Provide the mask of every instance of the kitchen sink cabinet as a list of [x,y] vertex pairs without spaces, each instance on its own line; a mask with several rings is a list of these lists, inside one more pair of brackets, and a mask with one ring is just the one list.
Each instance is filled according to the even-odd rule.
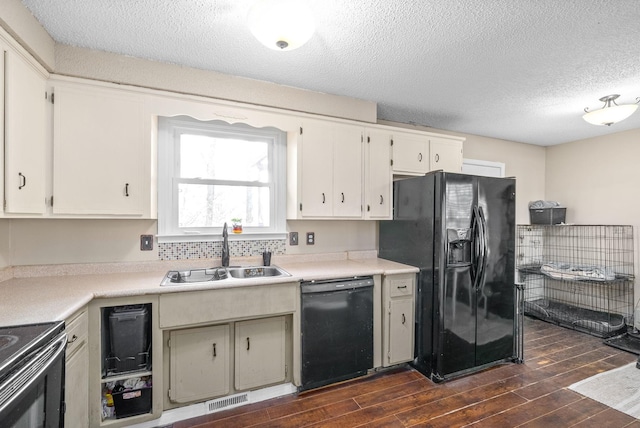
[[151,120],[145,121],[143,95],[119,89],[75,82],[53,81],[54,93],[53,172],[53,215],[97,215],[120,216],[137,218],[151,216],[149,207],[150,195],[149,170],[151,162],[150,141]]
[[230,366],[230,349],[229,324],[186,329],[174,330],[169,333],[170,364],[169,387],[169,400],[178,403],[184,403],[208,399],[228,394],[230,390],[229,386]]
[[46,73],[24,54],[8,45],[2,45],[4,54],[0,61],[4,61],[4,87],[0,92],[4,89],[4,178],[4,212],[10,214],[44,214],[46,210],[45,198],[46,172],[45,164],[47,144],[46,135],[46,106],[47,100]]
[[294,162],[296,166],[290,166],[289,173],[295,172],[289,178],[290,187],[288,217],[293,219],[320,218],[362,218],[362,188],[363,154],[362,150],[363,128],[359,126],[334,122],[305,121],[294,141],[290,140],[288,147],[290,162]]
[[415,274],[398,274],[383,276],[383,338],[382,342],[383,358],[383,366],[389,366],[413,360],[414,342],[414,304]]
[[364,218],[375,220],[392,219],[392,181],[391,158],[391,132],[387,130],[366,129],[365,152],[365,159],[364,166],[365,170],[364,193]]
[[65,372],[65,426],[71,428],[83,428],[89,425],[88,421],[89,403],[88,399],[89,385],[89,361],[87,341],[88,337],[88,317],[86,307],[65,321],[67,341]]
[[287,375],[285,346],[286,334],[286,322],[284,316],[236,322],[235,327],[235,388],[240,391],[272,384],[284,382]]
[[434,170],[443,170],[447,172],[460,172],[462,167],[462,145],[464,138],[437,136],[425,133],[394,132],[393,139],[393,173],[401,175],[421,175]]

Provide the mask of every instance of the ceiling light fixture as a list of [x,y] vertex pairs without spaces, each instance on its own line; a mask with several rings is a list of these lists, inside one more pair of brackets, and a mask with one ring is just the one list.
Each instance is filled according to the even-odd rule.
[[309,40],[315,31],[314,19],[310,9],[304,0],[257,0],[249,11],[247,22],[252,33],[263,45],[275,50],[292,50],[301,46]]
[[617,94],[612,94],[598,99],[605,104],[600,110],[589,111],[587,107],[583,110],[587,113],[583,114],[583,119],[588,122],[595,125],[604,125],[608,126],[626,119],[634,113],[638,107],[638,103],[640,103],[640,97],[637,98],[636,104],[627,104],[619,105],[614,101],[620,96]]

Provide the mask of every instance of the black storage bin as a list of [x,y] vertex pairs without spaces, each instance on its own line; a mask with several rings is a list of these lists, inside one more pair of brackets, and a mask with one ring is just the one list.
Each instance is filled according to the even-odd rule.
[[149,358],[149,311],[145,305],[133,305],[127,306],[114,307],[109,315],[110,341],[109,372],[125,372],[137,370],[145,370],[149,368],[150,359]]
[[143,414],[150,413],[152,401],[152,387],[145,387],[143,388],[112,393],[114,403],[116,418],[118,419]]
[[530,224],[551,225],[559,224],[565,222],[566,212],[566,208],[560,207],[554,207],[550,208],[530,208]]

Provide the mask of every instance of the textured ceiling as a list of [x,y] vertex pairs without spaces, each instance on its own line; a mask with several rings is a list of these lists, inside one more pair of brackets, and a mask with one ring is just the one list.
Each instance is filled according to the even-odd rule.
[[378,102],[378,119],[409,123],[539,145],[552,145],[640,127],[640,110],[629,119],[607,128],[590,125],[581,118],[584,107],[600,108],[599,97],[613,93],[621,94],[618,103],[633,103],[640,94],[640,0],[307,0],[316,17],[316,32],[308,43],[295,51],[281,52],[268,49],[255,40],[246,26],[246,17],[253,0],[21,0],[58,43],[72,45],[221,72],[311,90]]

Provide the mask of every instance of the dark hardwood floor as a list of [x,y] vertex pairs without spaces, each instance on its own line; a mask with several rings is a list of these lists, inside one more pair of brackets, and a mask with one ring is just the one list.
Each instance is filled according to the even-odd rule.
[[629,427],[640,428],[640,421],[567,389],[569,385],[598,373],[636,361],[638,356],[602,344],[602,339],[526,317],[525,322],[525,363],[501,365],[469,376],[436,385],[409,367],[402,367],[313,391],[279,398],[207,415],[173,424],[173,428],[254,427],[398,427],[422,426],[427,427],[546,427]]

